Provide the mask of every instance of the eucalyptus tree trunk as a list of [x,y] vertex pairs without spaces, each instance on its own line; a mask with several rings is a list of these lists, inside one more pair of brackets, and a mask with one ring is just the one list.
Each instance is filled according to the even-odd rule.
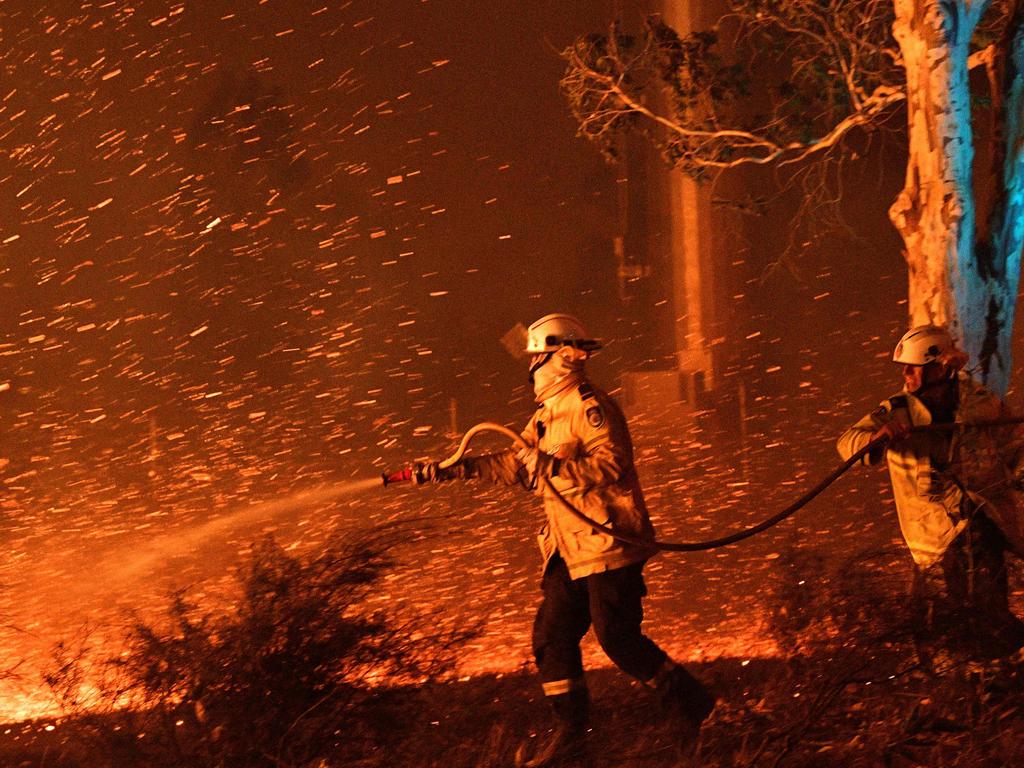
[[[1024,245],[1024,4],[1018,3],[1014,9],[1001,48],[1000,93],[995,94],[997,107],[996,122],[1002,129],[997,133],[994,170],[998,184],[989,227],[991,243],[978,245],[979,270],[992,284],[988,315],[988,333],[983,344],[979,360],[986,378],[997,391],[1004,391],[1010,374],[1012,333],[1021,266],[1021,252]],[[996,382],[1003,382],[1003,390],[999,390]]]
[[[1005,281],[997,279],[987,263],[979,264],[975,244],[976,231],[972,168],[974,156],[968,71],[969,46],[973,32],[990,0],[894,0],[895,20],[893,31],[904,59],[909,133],[909,156],[904,188],[890,209],[890,217],[904,240],[909,280],[909,304],[911,324],[933,323],[947,325],[971,358],[971,365],[980,369],[982,379],[997,393],[1004,394],[1008,385],[1009,349],[1014,296],[1007,296]],[[1005,351],[997,356],[1000,336],[1005,337]],[[1005,308],[1010,306],[1008,323]]]

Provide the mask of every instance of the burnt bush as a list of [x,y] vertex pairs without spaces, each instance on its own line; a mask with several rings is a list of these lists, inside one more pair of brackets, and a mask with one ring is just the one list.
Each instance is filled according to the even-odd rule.
[[766,603],[773,607],[767,626],[783,654],[788,658],[811,656],[840,647],[878,648],[899,646],[905,649],[912,640],[912,623],[915,617],[908,601],[911,573],[906,554],[895,547],[862,551],[835,563],[818,550],[794,548],[784,550],[771,575]]
[[[777,561],[766,602],[775,607],[768,626],[780,649],[781,672],[761,681],[743,680],[744,700],[740,707],[726,705],[719,714],[720,733],[706,740],[706,766],[811,766],[940,765],[961,766],[1018,764],[1022,756],[1020,735],[1024,725],[1021,681],[1024,670],[1021,656],[980,660],[951,642],[956,628],[940,623],[925,629],[921,610],[909,593],[912,574],[907,555],[899,546],[862,552],[839,562],[830,562],[813,550],[789,549]],[[921,632],[939,644],[939,653],[922,653]],[[742,732],[750,735],[739,750],[729,742],[728,732]]]
[[413,685],[403,692],[401,685],[439,679],[451,669],[455,651],[472,632],[435,629],[425,615],[407,620],[363,609],[365,598],[392,564],[390,553],[399,539],[393,531],[339,541],[308,560],[290,555],[270,538],[257,547],[241,580],[241,597],[227,614],[203,613],[184,592],[173,597],[161,626],[135,619],[127,630],[122,654],[90,665],[88,645],[61,646],[45,679],[66,712],[75,717],[78,748],[92,755],[91,765],[212,766],[299,766],[353,759],[396,745],[417,722]]

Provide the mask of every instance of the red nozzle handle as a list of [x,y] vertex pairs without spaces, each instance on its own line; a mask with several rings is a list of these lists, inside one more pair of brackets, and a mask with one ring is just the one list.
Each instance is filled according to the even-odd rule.
[[394,483],[407,482],[420,482],[418,478],[416,468],[412,467],[393,472],[386,472],[382,474],[382,481],[384,486]]

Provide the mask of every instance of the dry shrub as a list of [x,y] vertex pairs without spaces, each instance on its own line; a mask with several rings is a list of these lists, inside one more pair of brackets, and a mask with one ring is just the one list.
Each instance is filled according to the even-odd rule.
[[[961,766],[1018,764],[1022,756],[1024,721],[1024,668],[1018,658],[979,660],[950,647],[943,649],[943,664],[923,663],[914,635],[920,635],[920,613],[908,593],[912,573],[904,551],[893,548],[862,553],[833,565],[813,550],[790,549],[779,560],[768,601],[776,608],[769,624],[783,654],[785,673],[742,684],[750,695],[739,708],[731,701],[707,735],[704,766],[815,766],[938,765]],[[939,637],[953,633],[954,627],[939,627]],[[729,734],[744,733],[741,745]]]
[[[417,723],[408,699],[395,685],[439,679],[451,669],[455,650],[473,633],[432,628],[428,616],[404,620],[363,609],[365,597],[392,564],[390,553],[400,539],[393,529],[339,541],[311,560],[290,555],[270,538],[256,548],[242,582],[242,597],[227,614],[203,613],[183,593],[172,598],[163,627],[135,619],[126,632],[126,650],[118,657],[91,664],[89,646],[60,647],[46,681],[67,713],[76,717],[73,729],[82,739],[80,748],[93,754],[92,765],[203,766],[307,766],[342,760],[354,761],[371,751],[395,745]],[[96,690],[87,696],[83,682],[88,677]]]

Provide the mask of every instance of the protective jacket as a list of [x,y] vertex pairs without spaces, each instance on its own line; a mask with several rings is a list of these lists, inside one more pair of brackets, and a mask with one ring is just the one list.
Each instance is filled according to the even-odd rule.
[[[1019,552],[1019,544],[1024,543],[1018,511],[1020,478],[1024,468],[1024,432],[1018,425],[997,428],[913,433],[906,439],[867,454],[863,463],[872,464],[881,460],[883,449],[890,476],[901,530],[916,563],[925,568],[940,559],[950,544],[967,525],[966,516],[980,509],[1002,529],[1012,547]],[[933,417],[926,405],[915,395],[905,391],[882,402],[877,409],[857,422],[838,439],[837,447],[845,460],[866,445],[877,430],[892,419],[903,419],[913,426],[932,424]],[[957,424],[1007,417],[1010,413],[1001,400],[962,371],[957,378],[958,399],[954,420]]]
[[[632,443],[624,415],[610,396],[584,380],[540,404],[521,434],[524,440],[552,458],[543,464],[552,483],[567,500],[592,520],[637,538],[654,540],[654,532],[643,497],[634,463]],[[561,555],[574,579],[644,561],[654,554],[654,549],[626,544],[580,521],[541,483],[537,491],[543,494],[546,522],[538,537],[546,568],[556,551]],[[499,483],[514,484],[523,480],[522,469],[513,449],[501,453],[464,459],[464,475]]]

